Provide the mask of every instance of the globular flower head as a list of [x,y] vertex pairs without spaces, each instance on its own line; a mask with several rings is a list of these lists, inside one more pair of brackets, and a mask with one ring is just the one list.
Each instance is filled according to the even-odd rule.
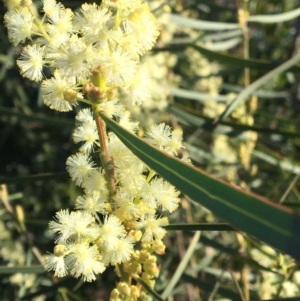
[[91,110],[89,108],[85,108],[85,109],[80,110],[78,114],[76,115],[75,120],[77,125],[79,126],[85,124],[93,124],[95,123]]
[[56,37],[54,36],[61,33],[65,34],[69,34],[73,32],[73,19],[74,15],[72,11],[72,10],[64,8],[64,6],[60,3],[55,3],[55,1],[49,0],[51,1],[48,0],[44,1],[44,10],[47,16],[49,22],[46,27],[48,32],[51,37]]
[[149,70],[148,69],[148,65],[144,64],[138,67],[138,69],[132,79],[128,86],[128,88],[124,88],[126,96],[130,102],[134,105],[140,105],[150,99],[151,95],[151,90],[153,86],[153,82],[150,76]]
[[79,149],[81,151],[86,154],[90,154],[93,148],[93,146],[98,144],[98,134],[97,130],[96,125],[95,123],[85,123],[81,126],[76,127],[76,128],[73,133],[73,139],[75,143],[84,142]]
[[165,236],[166,232],[166,230],[162,227],[168,225],[168,218],[166,217],[160,218],[156,218],[154,215],[150,214],[145,214],[141,219],[140,221],[136,222],[136,225],[137,229],[142,229],[143,231],[142,241],[145,242],[151,242],[156,239],[160,240]]
[[98,213],[104,214],[104,215],[108,213],[108,211],[109,207],[106,199],[106,195],[104,195],[98,191],[94,191],[89,193],[84,196],[80,196],[76,199],[75,208],[81,210],[88,213],[92,215],[96,215]]
[[90,51],[92,51],[90,47],[86,45],[83,39],[74,34],[73,33],[64,44],[57,48],[52,49],[52,51],[48,53],[47,58],[51,60],[54,67],[60,70],[60,71],[66,78],[73,77],[79,80],[84,80],[88,78],[91,74],[91,67],[92,67],[90,63],[91,55]]
[[129,14],[128,18],[124,22],[125,31],[128,35],[128,38],[124,40],[129,44],[129,48],[131,49],[133,53],[135,52],[139,55],[143,55],[144,53],[152,48],[159,34],[159,27],[157,22],[153,15],[149,9],[148,3],[142,3],[139,7]]
[[124,49],[120,47],[116,47],[110,51],[100,55],[97,61],[97,65],[103,66],[105,79],[108,86],[124,86],[127,82],[131,80],[136,72],[137,64],[136,60],[133,58],[131,54]]
[[96,5],[95,3],[91,4],[84,3],[81,7],[80,12],[76,14],[74,22],[74,26],[82,35],[85,41],[90,44],[97,42],[102,35],[104,31],[108,30],[107,23],[111,17],[111,14],[107,8],[103,8]]
[[13,45],[17,45],[22,42],[25,42],[26,39],[31,37],[34,26],[33,22],[34,18],[30,11],[26,8],[22,9],[21,9],[10,11],[9,11],[5,14],[4,19],[5,24],[8,30],[8,35],[9,39]]
[[31,45],[27,45],[23,50],[20,59],[16,61],[18,65],[21,70],[21,74],[25,77],[26,77],[34,81],[39,81],[43,78],[42,71],[44,60],[45,50],[45,46],[40,46],[36,44]]
[[86,212],[77,211],[69,213],[69,210],[62,210],[56,213],[56,220],[49,223],[50,230],[54,233],[58,233],[58,237],[57,237],[56,241],[61,243],[65,242],[69,239],[76,241],[80,241],[83,239],[94,239],[97,237],[98,233],[94,217],[90,214]]
[[71,249],[71,251],[66,257],[66,263],[69,268],[71,274],[76,278],[82,276],[83,280],[89,282],[93,281],[96,279],[95,275],[99,274],[104,272],[105,268],[104,264],[100,261],[101,257],[97,248],[96,245],[90,246],[88,242],[83,241],[82,243],[74,244]]
[[124,111],[122,115],[119,120],[119,124],[123,127],[127,129],[127,130],[131,132],[136,133],[138,129],[138,122],[134,122],[130,120],[130,112],[128,111]]
[[128,236],[128,237],[117,239],[115,245],[114,249],[107,251],[109,252],[104,252],[104,256],[103,260],[112,264],[113,265],[124,263],[129,261],[132,254],[134,250],[133,248],[134,246],[134,242],[132,238]]
[[60,14],[60,11],[64,9],[64,7],[61,3],[57,3],[56,0],[43,0],[43,10],[48,18],[54,18]]
[[107,183],[105,177],[104,171],[100,168],[101,169],[95,169],[91,171],[87,177],[85,177],[83,182],[82,186],[88,194],[90,192],[96,191],[100,192],[101,196],[104,198],[106,198],[108,194],[107,185]]
[[164,211],[172,213],[175,209],[176,210],[180,201],[179,197],[179,191],[176,190],[174,186],[173,186],[167,182],[160,178],[155,178],[149,183],[145,183],[140,193],[143,200],[150,208],[159,208]]
[[78,153],[68,158],[66,163],[67,165],[67,170],[69,173],[72,179],[75,183],[76,185],[81,186],[84,180],[92,173],[94,164],[90,157],[87,155],[82,153]]
[[43,81],[41,87],[43,98],[44,103],[52,109],[59,111],[64,112],[72,110],[72,106],[76,105],[76,102],[70,102],[66,99],[65,94],[69,89],[77,90],[76,85],[76,81],[74,77],[70,76],[66,78],[58,69],[54,73],[54,77]]
[[140,211],[138,206],[133,201],[136,194],[131,193],[127,188],[119,188],[113,200],[113,211],[116,216],[122,221],[129,220],[131,220],[140,216]]
[[67,275],[68,274],[67,265],[66,267],[64,256],[58,256],[51,254],[47,256],[46,255],[45,264],[45,269],[48,271],[55,271],[54,276],[59,277],[63,277]]
[[126,234],[125,228],[124,227],[121,222],[117,217],[113,215],[110,215],[105,217],[103,225],[99,228],[99,232],[98,232],[100,240],[98,240],[99,244],[104,247],[104,248],[110,252],[114,250],[116,247],[120,238],[124,238]]
[[177,155],[178,150],[182,147],[182,134],[181,130],[174,130],[172,131],[171,127],[165,124],[166,123],[162,123],[158,125],[152,125],[147,133],[147,138],[148,142],[154,146],[163,150],[173,155]]

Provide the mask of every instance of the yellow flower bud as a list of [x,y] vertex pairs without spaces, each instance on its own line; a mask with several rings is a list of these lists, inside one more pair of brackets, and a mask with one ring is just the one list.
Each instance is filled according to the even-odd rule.
[[20,224],[23,224],[25,219],[24,216],[24,212],[23,208],[19,205],[16,205],[15,209],[16,213],[17,220],[18,220]]
[[159,274],[159,270],[156,263],[154,262],[147,261],[143,266],[143,267],[145,271],[146,273],[147,271],[148,276],[157,278]]
[[131,288],[131,296],[135,301],[140,295],[140,291],[137,286],[132,285]]
[[154,289],[155,284],[155,280],[152,280],[153,277],[149,274],[146,272],[145,271],[142,275],[142,277],[143,281],[153,289]]
[[119,282],[117,286],[117,288],[120,293],[125,296],[130,296],[131,294],[131,289],[128,284],[123,282]]
[[139,230],[132,230],[129,232],[129,236],[131,236],[135,242],[139,241],[140,240],[142,236],[142,232]]
[[101,103],[107,100],[107,96],[105,91],[102,89],[98,87],[92,87],[89,91],[88,93],[88,97],[92,102],[97,104],[100,103]]
[[69,90],[64,91],[63,96],[64,96],[64,100],[65,100],[73,104],[76,103],[77,99],[77,93],[76,91],[72,89],[67,89]]
[[30,0],[22,0],[20,4],[22,8],[23,7],[30,7],[32,3],[32,1]]
[[140,257],[140,251],[139,250],[135,250],[135,251],[131,256],[131,261],[135,261],[139,259]]
[[142,291],[140,294],[140,295],[137,300],[138,301],[149,301],[149,298],[147,294],[146,293]]
[[132,262],[125,263],[123,264],[123,268],[126,273],[131,274],[140,274],[142,270],[142,267],[140,263],[139,265],[139,263],[135,261],[130,261]]
[[164,244],[161,240],[155,240],[153,243],[154,252],[159,255],[161,255],[165,254],[165,250],[166,246]]
[[146,250],[142,250],[140,253],[140,258],[139,258],[141,262],[144,262],[149,259],[150,255],[150,253]]
[[55,246],[53,251],[55,256],[59,257],[64,256],[64,254],[66,250],[66,246],[64,245],[59,244]]
[[110,301],[112,301],[118,298],[120,294],[118,290],[116,288],[112,290],[110,297]]
[[151,255],[147,261],[148,264],[148,262],[152,264],[152,263],[156,263],[157,261],[157,257],[153,255]]

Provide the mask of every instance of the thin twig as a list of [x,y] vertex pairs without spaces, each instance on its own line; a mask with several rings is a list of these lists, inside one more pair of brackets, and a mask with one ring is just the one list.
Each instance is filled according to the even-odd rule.
[[236,279],[236,278],[231,269],[227,268],[228,272],[231,274],[232,280],[233,280],[236,287],[240,296],[242,301],[246,301],[246,300],[243,295],[242,291]]
[[96,115],[95,111],[94,113],[96,122],[99,136],[100,146],[100,157],[102,164],[103,167],[105,171],[105,175],[110,195],[113,195],[115,191],[114,167],[113,158],[110,156],[107,148],[105,130],[105,126],[103,121],[101,117]]

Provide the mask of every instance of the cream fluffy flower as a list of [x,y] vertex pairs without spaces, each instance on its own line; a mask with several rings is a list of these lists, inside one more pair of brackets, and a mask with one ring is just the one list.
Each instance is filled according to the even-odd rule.
[[41,87],[42,94],[44,103],[52,109],[64,112],[72,110],[72,105],[74,105],[77,103],[71,103],[65,99],[65,93],[70,89],[74,89],[76,92],[76,82],[74,77],[67,77],[63,76],[59,70],[54,71],[54,77],[43,81]]
[[76,278],[82,276],[83,280],[89,282],[93,281],[96,279],[95,275],[100,274],[104,272],[105,268],[104,264],[100,261],[101,257],[97,248],[95,245],[89,246],[89,242],[83,242],[79,244],[74,244],[71,249],[72,252],[66,256],[66,263],[68,266],[71,274]]
[[96,226],[94,217],[90,214],[86,212],[79,211],[71,212],[70,214],[68,210],[62,210],[57,212],[55,217],[55,221],[51,221],[49,224],[49,229],[54,233],[58,233],[58,237],[55,241],[60,243],[65,242],[69,239],[80,241],[87,238],[90,239],[95,239],[98,234],[98,230]]
[[8,29],[8,35],[9,39],[12,43],[15,46],[22,42],[25,42],[26,39],[31,37],[32,33],[33,25],[34,27],[33,22],[34,18],[27,8],[24,8],[26,9],[9,11],[5,14],[4,19],[5,24]]
[[34,81],[39,81],[41,80],[43,76],[42,72],[44,55],[45,55],[45,46],[40,46],[36,44],[31,45],[27,45],[22,51],[21,56],[19,60],[17,60],[17,64],[21,70],[21,74],[25,77],[26,77]]
[[67,275],[68,273],[64,258],[63,256],[58,256],[51,254],[47,256],[46,255],[45,269],[48,271],[55,271],[54,276],[59,277],[63,277]]
[[72,179],[75,183],[76,185],[81,186],[85,178],[89,176],[92,173],[94,164],[92,160],[88,156],[88,155],[82,153],[78,153],[74,155],[73,155],[68,158],[66,163],[67,167],[67,171],[68,171]]

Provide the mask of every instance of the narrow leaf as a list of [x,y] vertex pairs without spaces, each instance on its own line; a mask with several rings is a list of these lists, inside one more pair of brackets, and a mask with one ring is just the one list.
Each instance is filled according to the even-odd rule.
[[243,38],[234,38],[226,40],[225,40],[218,42],[211,42],[207,48],[214,51],[225,51],[237,46],[237,45],[241,43],[242,39]]
[[175,14],[170,14],[170,22],[175,24],[179,26],[183,26],[200,30],[218,30],[235,29],[240,28],[240,25],[236,23],[232,23],[216,22],[209,21],[197,20],[185,17]]
[[164,299],[155,292],[144,280],[137,275],[133,275],[133,278],[144,287],[151,296],[155,298],[153,299],[160,301],[164,301]]
[[282,169],[292,173],[300,175],[300,165],[291,161],[287,159],[280,159],[270,155],[268,153],[257,150],[253,150],[252,153],[252,155],[268,163],[276,166],[280,166]]
[[34,273],[35,274],[46,273],[46,272],[43,266],[20,266],[14,267],[0,266],[0,274],[13,274],[17,273],[28,274]]
[[56,126],[63,127],[61,126],[68,127],[74,127],[74,122],[72,121],[67,120],[63,120],[56,118],[47,118],[49,117],[31,115],[18,112],[12,109],[1,106],[0,107],[0,115],[10,116],[31,121],[37,121],[43,123],[48,124],[52,126]]
[[[279,65],[264,60],[252,59],[245,59],[235,56],[222,54],[197,45],[191,44],[188,46],[192,47],[209,59],[217,61],[222,64],[238,67],[246,68],[246,67],[254,69],[266,69],[270,70],[273,69]],[[300,67],[291,65],[291,71],[295,71],[299,72],[300,71]]]
[[239,93],[239,94],[227,107],[222,114],[218,117],[218,121],[220,121],[230,115],[233,110],[244,101],[245,101],[248,96],[267,82],[276,76],[288,70],[295,65],[300,61],[300,53],[299,53],[287,61],[266,74],[251,84]]
[[204,206],[223,219],[228,222],[234,227],[254,236],[277,249],[290,255],[300,260],[300,215],[288,208],[274,203],[267,199],[248,192],[226,183],[201,170],[187,164],[158,150],[146,143],[141,139],[130,133],[121,127],[115,122],[103,114],[100,114],[110,128],[129,149],[144,162],[177,188],[197,202]]
[[296,138],[300,138],[300,133],[296,132],[288,131],[283,131],[274,129],[264,128],[256,126],[251,126],[244,124],[240,124],[232,122],[223,121],[219,122],[216,127],[213,123],[214,119],[203,115],[193,113],[189,113],[183,110],[191,110],[177,105],[169,108],[170,112],[176,115],[184,124],[191,125],[195,126],[204,130],[211,131],[215,133],[231,136],[232,137],[237,136],[241,139],[247,140],[252,139],[248,132],[251,131],[267,135],[276,135],[284,137]]
[[[273,99],[284,98],[290,98],[291,96],[291,94],[287,92],[283,91],[276,91],[260,90],[256,90],[252,92],[251,95],[255,95],[261,98],[269,98]],[[221,87],[222,87],[222,89],[233,92],[241,92],[245,87],[237,85],[227,83],[223,83]]]
[[53,180],[65,179],[68,178],[68,173],[66,172],[58,172],[56,173],[44,173],[32,175],[22,176],[18,177],[6,178],[1,177],[0,180],[0,184],[12,184],[23,183],[40,181]]
[[201,36],[201,42],[214,41],[221,41],[225,39],[233,38],[234,37],[238,37],[242,36],[243,32],[242,29],[238,28],[240,29],[235,29],[228,31],[223,31],[220,33],[205,34],[202,38]]
[[297,8],[297,9],[287,12],[279,14],[265,15],[258,15],[250,16],[248,19],[249,22],[270,23],[275,23],[277,24],[281,22],[289,21],[300,16],[300,8]]
[[194,235],[194,236],[185,254],[176,270],[176,271],[162,294],[162,298],[166,298],[170,296],[172,292],[176,285],[180,280],[184,271],[185,271],[187,266],[190,261],[193,254],[197,246],[198,242],[199,241],[201,232],[197,231]]
[[208,100],[212,100],[218,102],[227,102],[229,98],[225,95],[212,95],[205,93],[196,91],[192,91],[178,88],[169,86],[167,89],[170,93],[171,95],[183,98],[195,100],[201,102],[207,101]]

